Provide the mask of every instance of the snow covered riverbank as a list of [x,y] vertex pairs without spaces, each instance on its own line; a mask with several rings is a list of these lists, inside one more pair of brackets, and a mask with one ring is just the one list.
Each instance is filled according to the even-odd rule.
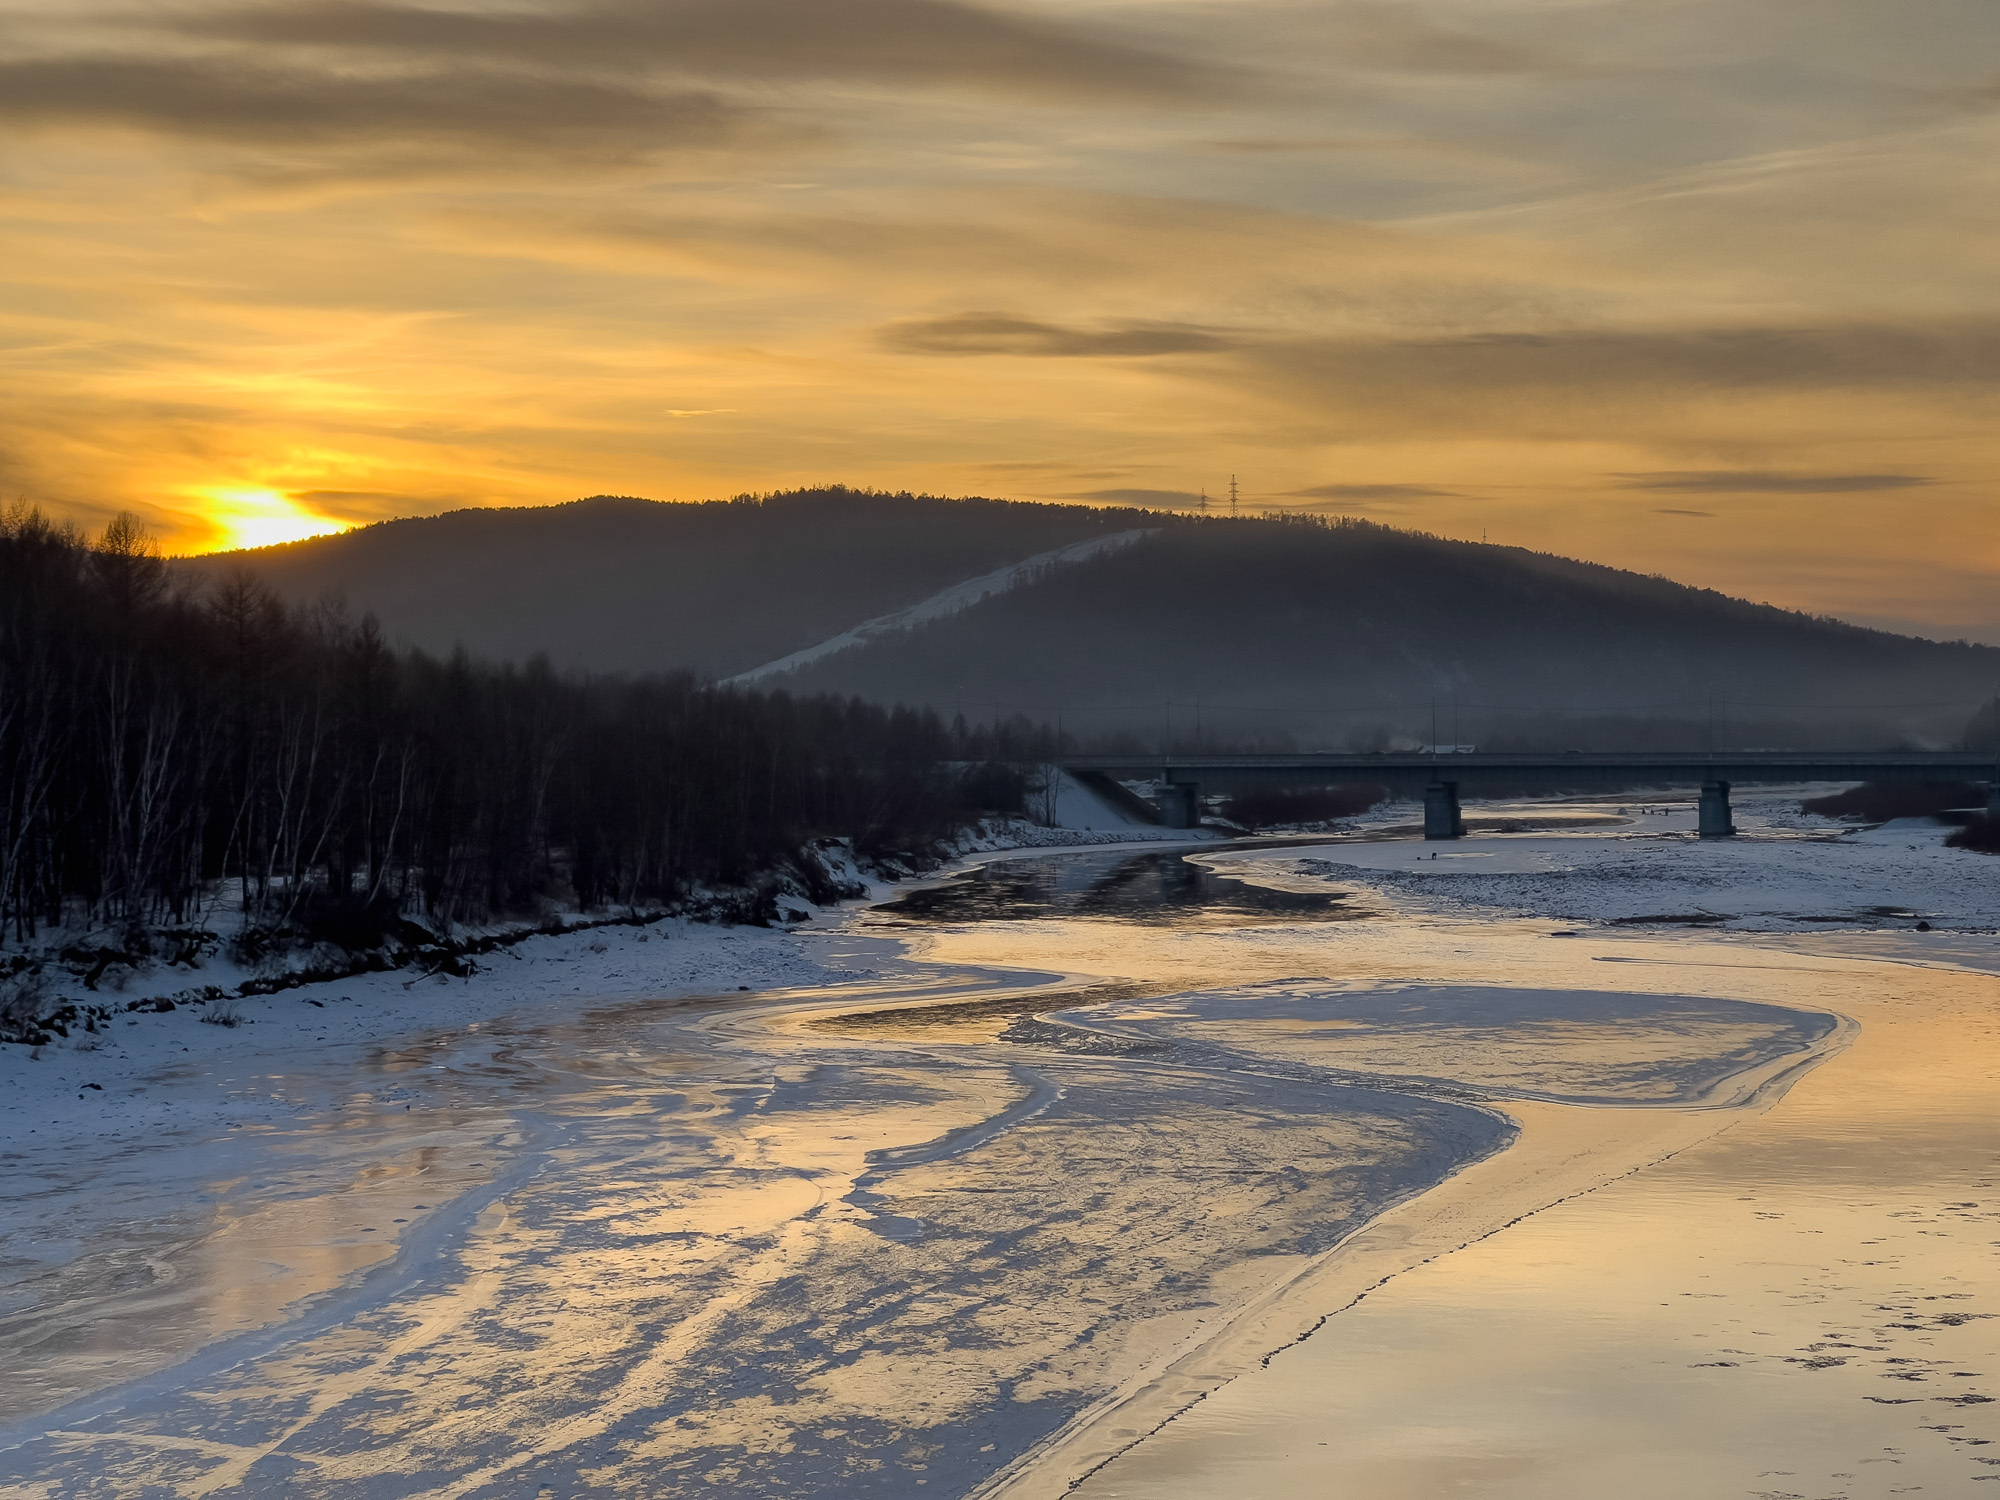
[[[1795,825],[1777,803],[1736,842],[1702,846],[1653,814],[1573,804],[1475,810],[1514,826],[1439,848],[1394,833],[1398,809],[1334,838],[1185,853],[1255,884],[1207,874],[1161,844],[968,855],[985,869],[878,912],[851,910],[766,930],[657,924],[526,939],[468,978],[387,973],[245,999],[234,1029],[177,1009],[3,1059],[12,1113],[0,1255],[0,1473],[35,1494],[370,1495],[389,1485],[468,1495],[941,1494],[1051,1494],[1403,1269],[1714,1136],[1841,1049],[1888,965],[1802,957],[1826,937],[1715,934],[1561,916],[1618,884],[1596,876],[1651,847],[1689,856],[1678,894],[1771,888],[1828,864],[1826,848],[1860,851],[1817,905],[1856,904],[1899,941],[1978,945],[1973,929],[1919,934],[1865,854],[1887,840]],[[1984,875],[1931,831],[1896,857]],[[1904,967],[1897,982],[1919,1000],[1929,975]]]
[[[238,1078],[274,1070],[278,1076],[310,1060],[317,1069],[410,1035],[467,1029],[508,1017],[553,1020],[579,1007],[626,999],[840,984],[874,976],[874,970],[828,954],[807,928],[728,927],[668,919],[642,926],[614,926],[532,938],[481,958],[479,970],[465,977],[414,975],[405,969],[359,975],[226,1002],[235,1024],[211,1024],[214,1006],[118,1014],[96,1034],[79,1030],[44,1047],[0,1046],[0,1104],[14,1149],[54,1137],[83,1143],[119,1139],[130,1134],[270,1123],[310,1106],[283,1090],[233,1086]],[[142,979],[117,999],[186,983],[185,976],[165,974],[149,987]]]
[[1526,802],[1467,806],[1473,830],[1465,839],[1429,844],[1382,836],[1408,809],[1384,808],[1348,835],[1293,848],[1220,852],[1201,861],[1213,868],[1304,890],[1357,885],[1388,909],[1441,915],[1534,915],[1565,921],[1633,926],[1701,926],[1743,931],[1916,929],[1987,932],[2000,928],[2000,857],[1944,846],[1952,829],[1928,819],[1900,819],[1872,829],[1799,812],[1800,799],[1824,788],[1775,788],[1736,794],[1736,837],[1704,841],[1694,836],[1695,810],[1687,801]]
[[[33,960],[36,968],[0,984],[0,999],[32,981],[34,993],[15,999],[29,1018],[0,1039],[0,1106],[53,1090],[58,1095],[135,1077],[187,1053],[227,1059],[256,1052],[360,1043],[436,1026],[458,1026],[573,993],[603,998],[748,990],[839,982],[846,971],[822,972],[795,938],[839,922],[843,910],[891,896],[911,868],[863,868],[843,845],[816,849],[824,885],[849,894],[849,900],[818,908],[796,882],[780,882],[772,892],[726,892],[690,903],[707,916],[569,912],[545,930],[524,921],[450,930],[393,951],[353,952],[326,946],[276,950],[256,961],[230,956],[227,911],[185,943],[150,941],[151,957],[125,954],[103,934],[48,932],[32,951],[0,952],[0,973]],[[987,820],[964,832],[946,854],[963,861],[1011,851],[1210,838],[1207,832],[1049,827],[1011,818]],[[769,907],[770,927],[728,918]],[[117,1110],[81,1111],[116,1128]],[[170,962],[164,955],[178,946],[187,956]]]

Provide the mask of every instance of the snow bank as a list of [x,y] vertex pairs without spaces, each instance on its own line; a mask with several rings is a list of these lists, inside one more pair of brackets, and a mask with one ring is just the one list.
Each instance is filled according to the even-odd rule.
[[[1460,841],[1426,843],[1398,822],[1409,809],[1383,809],[1373,824],[1342,840],[1203,859],[1216,868],[1259,880],[1366,886],[1388,904],[1442,914],[1504,911],[1573,921],[1631,925],[1692,925],[1752,931],[1911,928],[1918,922],[1966,932],[2000,929],[2000,869],[1991,856],[1945,847],[1951,828],[1929,820],[1901,819],[1870,830],[1799,812],[1802,789],[1785,788],[1736,795],[1736,837],[1703,841],[1694,836],[1695,810],[1686,803],[1467,804],[1468,820],[1519,824],[1533,832],[1474,831]],[[1620,818],[1616,826],[1578,826],[1572,831],[1536,825],[1556,814]]]
[[779,929],[710,926],[665,918],[659,922],[535,936],[479,960],[480,969],[462,977],[393,971],[360,975],[228,1001],[235,1025],[213,1025],[214,1005],[117,1014],[93,1033],[77,1027],[44,1047],[0,1046],[0,1105],[18,1145],[49,1145],[51,1137],[74,1137],[80,1145],[105,1143],[131,1134],[251,1126],[290,1118],[310,1102],[238,1079],[283,1077],[308,1065],[325,1072],[343,1053],[377,1048],[398,1037],[476,1029],[506,1017],[555,1017],[607,1001],[848,983],[877,972],[823,952],[810,922]]
[[1019,819],[984,819],[974,831],[956,840],[951,847],[960,855],[1028,849],[1098,846],[1102,845],[1175,843],[1186,844],[1213,841],[1223,836],[1210,829],[1171,829],[1153,825],[1133,824],[1097,827],[1046,826]]

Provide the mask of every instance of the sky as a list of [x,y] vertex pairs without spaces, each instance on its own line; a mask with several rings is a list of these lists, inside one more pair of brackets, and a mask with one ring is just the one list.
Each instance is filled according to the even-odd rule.
[[1873,624],[2000,642],[2000,236],[2000,6],[1979,0],[1127,0],[572,0],[0,0],[0,502],[28,501],[92,527],[129,507],[178,552],[260,544],[395,516],[612,493],[687,500],[829,482],[936,493],[1185,505],[1240,485],[1244,510],[1305,509],[1579,556]]

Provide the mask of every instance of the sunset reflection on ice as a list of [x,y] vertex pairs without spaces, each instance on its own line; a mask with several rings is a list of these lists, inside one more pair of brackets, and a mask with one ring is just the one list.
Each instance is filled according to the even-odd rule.
[[[161,1253],[176,1276],[234,1281],[246,1246],[313,1241],[334,1257],[293,1279],[305,1302],[272,1294],[244,1313],[71,1283],[41,1287],[3,1367],[16,1421],[0,1472],[25,1494],[554,1495],[1052,1493],[1206,1394],[1199,1412],[1223,1411],[1263,1364],[1369,1285],[1423,1263],[1480,1265],[1456,1247],[1655,1161],[1787,1116],[1761,1113],[1854,1039],[1847,1021],[1878,968],[1694,940],[1559,942],[1527,922],[1472,926],[1367,917],[1366,899],[1302,900],[1221,876],[1186,877],[1151,853],[1040,856],[966,901],[927,895],[857,919],[913,949],[895,980],[760,997],[642,1002],[390,1050],[300,1128],[233,1144],[232,1184],[290,1172],[284,1194],[212,1185],[216,1208]],[[181,1353],[124,1364],[102,1347],[102,1311],[114,1306],[144,1345],[152,1318],[212,1320]],[[1090,1481],[1096,1494],[1173,1492],[1160,1465],[1189,1429],[1179,1422]],[[350,1229],[369,1194],[408,1222],[385,1249]],[[1340,1357],[1352,1310],[1270,1368]],[[69,1369],[57,1403],[35,1401],[33,1369]],[[421,1169],[396,1139],[423,1138]]]

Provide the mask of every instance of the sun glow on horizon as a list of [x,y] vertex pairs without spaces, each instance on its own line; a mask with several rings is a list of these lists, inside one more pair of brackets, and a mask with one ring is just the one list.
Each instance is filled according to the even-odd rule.
[[200,551],[220,551],[259,548],[337,533],[349,529],[349,524],[317,513],[281,491],[260,487],[207,488],[199,492],[196,514],[212,535]]
[[1559,554],[1902,630],[2000,640],[2000,296],[1987,203],[2000,183],[2000,110],[1984,62],[2000,49],[2000,5],[1928,0],[1902,5],[1553,5],[1517,0],[1338,5],[911,1],[829,7],[282,0],[17,0],[0,24],[0,128],[24,133],[0,184],[0,505],[24,498],[93,531],[130,509],[175,553],[266,547],[410,515],[618,494],[689,500],[824,485],[1069,503],[1169,503],[1239,488],[1250,507],[1344,515]]

